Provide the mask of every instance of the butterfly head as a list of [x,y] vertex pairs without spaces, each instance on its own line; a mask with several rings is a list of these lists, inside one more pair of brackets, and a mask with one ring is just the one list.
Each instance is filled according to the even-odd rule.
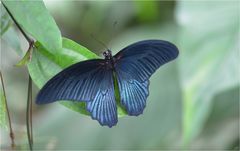
[[105,59],[109,60],[112,59],[112,54],[111,50],[108,49],[107,51],[103,52],[103,57],[104,55]]

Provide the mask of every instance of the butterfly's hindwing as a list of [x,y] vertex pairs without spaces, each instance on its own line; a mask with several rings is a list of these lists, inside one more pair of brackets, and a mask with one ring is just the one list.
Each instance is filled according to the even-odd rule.
[[117,70],[117,78],[120,92],[121,104],[125,107],[128,114],[136,116],[142,113],[146,105],[146,100],[149,94],[148,88],[149,86],[149,80],[143,81],[145,82],[140,82],[132,78],[131,75],[128,74],[121,70]]
[[104,78],[99,82],[100,88],[95,96],[95,97],[91,102],[87,102],[87,109],[91,114],[92,118],[98,120],[101,125],[107,125],[110,127],[115,126],[118,120],[117,113],[117,109],[114,92],[113,75],[113,74],[112,70],[108,70],[104,72]]

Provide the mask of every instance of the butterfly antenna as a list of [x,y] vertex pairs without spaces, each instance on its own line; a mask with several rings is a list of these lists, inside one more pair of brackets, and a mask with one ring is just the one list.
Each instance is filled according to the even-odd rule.
[[113,28],[110,38],[111,38],[109,42],[109,44],[110,46],[113,38],[114,32],[113,31],[116,27],[118,23],[119,22],[115,21],[112,26],[112,30]]
[[106,48],[107,50],[111,50],[105,45],[106,44],[96,38],[92,33],[91,36],[95,41],[96,41]]

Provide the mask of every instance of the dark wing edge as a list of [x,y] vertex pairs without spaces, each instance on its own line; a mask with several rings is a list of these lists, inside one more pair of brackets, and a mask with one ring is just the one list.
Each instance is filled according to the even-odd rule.
[[159,40],[144,40],[146,41],[141,41],[128,46],[115,55],[114,58],[116,59],[115,66],[115,70],[117,74],[118,83],[120,91],[121,100],[121,104],[127,109],[128,115],[135,116],[141,115],[146,105],[146,100],[149,94],[149,79],[152,74],[162,65],[174,59],[178,56],[179,52],[176,46],[170,42]]
[[99,87],[97,82],[101,81],[103,75],[101,71],[102,66],[101,63],[105,60],[99,59],[92,59],[94,60],[89,60],[77,63],[68,67],[57,74],[47,82],[39,92],[36,98],[36,104],[43,104],[50,103],[54,102],[58,100],[62,100],[83,101],[92,101],[95,96]]
[[104,71],[104,77],[100,83],[99,82],[100,87],[95,97],[92,102],[87,102],[87,109],[91,114],[92,119],[97,120],[103,126],[107,125],[107,126],[111,127],[117,124],[118,120],[117,111],[117,107],[115,99],[114,87],[113,78],[113,71],[111,70],[106,70],[108,71]]

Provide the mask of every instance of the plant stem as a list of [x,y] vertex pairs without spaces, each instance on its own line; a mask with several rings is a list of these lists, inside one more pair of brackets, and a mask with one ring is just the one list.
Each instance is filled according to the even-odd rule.
[[32,134],[32,118],[31,120],[32,114],[31,116],[32,110],[32,81],[30,76],[29,74],[28,89],[28,95],[27,104],[26,117],[27,133],[28,137],[28,141],[30,150],[32,151],[33,142],[32,137],[33,139]]
[[4,98],[5,103],[6,107],[7,115],[8,119],[9,127],[10,132],[9,135],[11,139],[11,144],[12,150],[15,146],[14,137],[14,135],[11,122],[10,114],[7,101],[5,88],[3,78],[3,76],[0,70],[0,75],[2,86]]
[[32,107],[33,109],[32,102],[32,80],[29,74],[29,78],[31,79],[31,85],[30,98],[30,118],[29,116],[30,120],[30,128],[31,140],[32,146],[33,144],[33,129],[32,126],[33,128],[32,124],[33,126],[32,118]]

